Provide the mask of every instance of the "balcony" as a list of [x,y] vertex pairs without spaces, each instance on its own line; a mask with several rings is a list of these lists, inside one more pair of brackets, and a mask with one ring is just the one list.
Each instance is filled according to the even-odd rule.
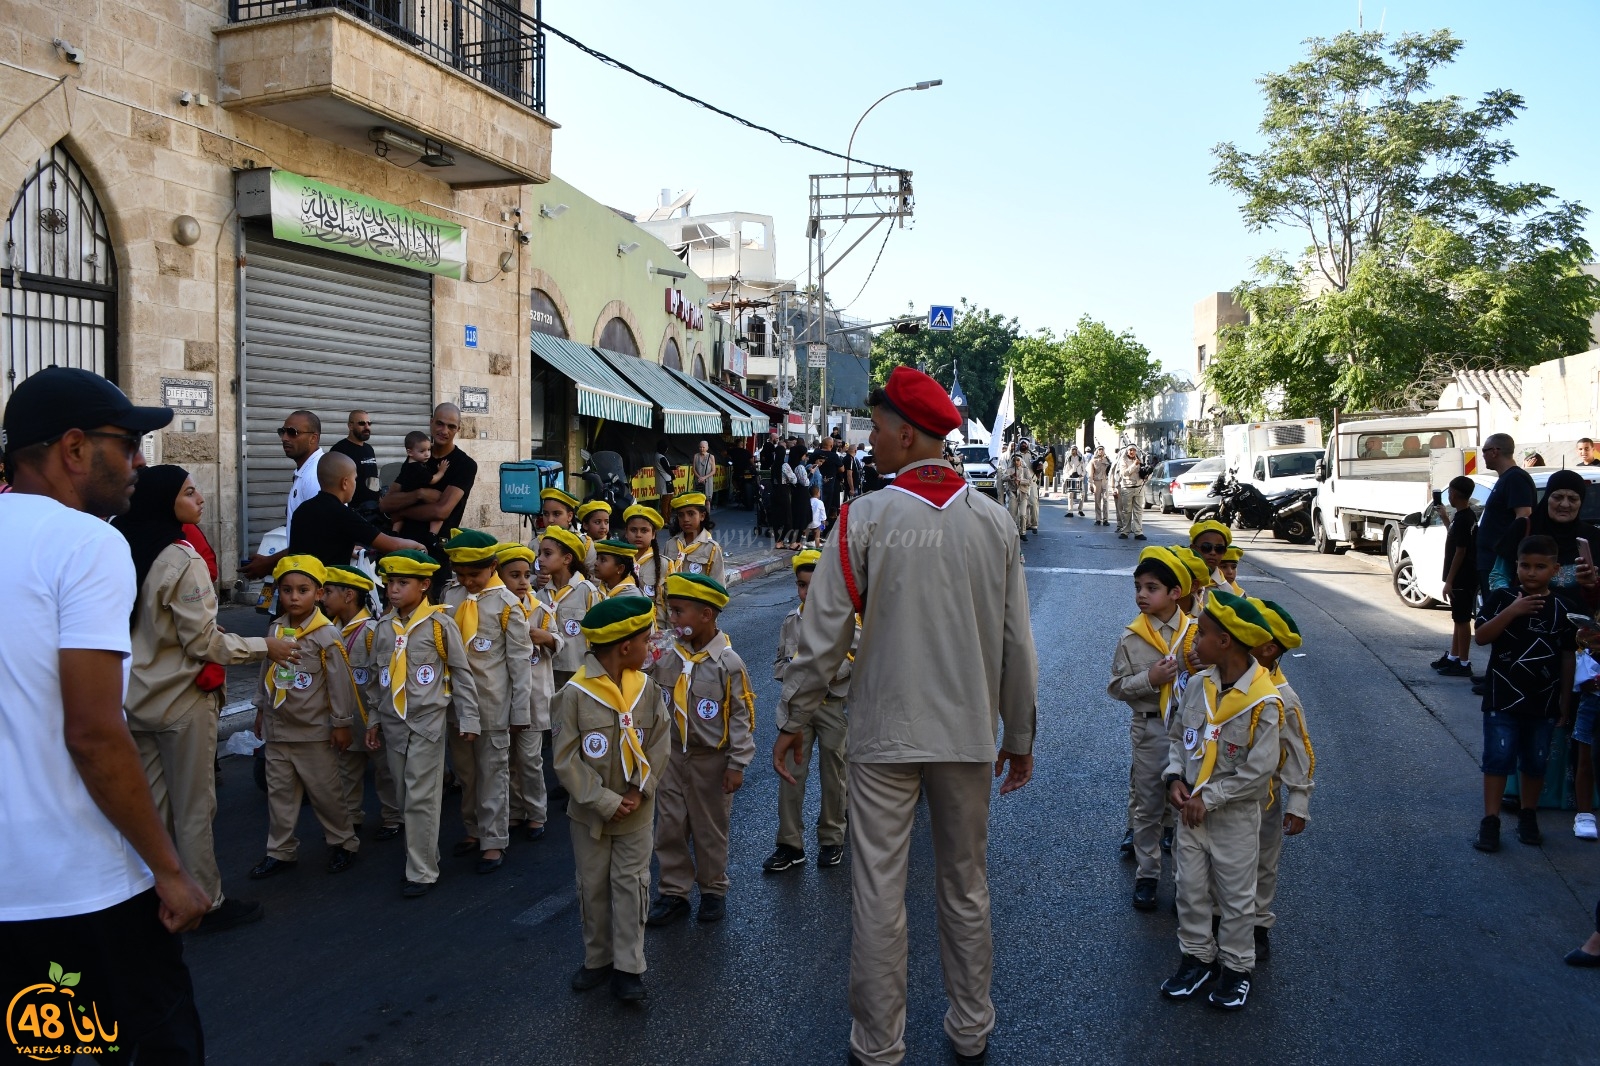
[[545,182],[549,179],[551,136],[556,124],[543,117],[545,44],[537,3],[529,16],[512,0],[230,0],[230,24],[217,29],[221,74],[218,98],[222,107],[250,112],[356,151],[388,153],[396,165],[412,165],[457,189]]

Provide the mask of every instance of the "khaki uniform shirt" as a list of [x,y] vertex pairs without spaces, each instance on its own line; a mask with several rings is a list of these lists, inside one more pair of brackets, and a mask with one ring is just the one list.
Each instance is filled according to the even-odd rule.
[[[477,598],[478,624],[473,638],[465,641],[466,662],[474,678],[480,733],[506,732],[511,726],[529,726],[532,683],[530,658],[533,650],[529,635],[527,612],[518,598],[502,584],[485,589]],[[442,603],[451,609],[451,619],[455,620],[461,607],[471,596],[464,586],[454,582],[443,592]]]
[[684,656],[692,650],[676,641],[660,659],[646,668],[661,689],[672,720],[672,744],[689,752],[727,751],[730,769],[742,771],[754,760],[755,705],[745,665],[724,633],[718,632],[703,650],[710,658],[692,664],[686,702],[686,738],[679,735],[674,702],[674,687],[685,668]]
[[669,540],[664,552],[669,565],[668,573],[704,574],[725,585],[725,554],[721,546],[712,537],[710,531],[702,530],[693,541],[685,543],[680,535]]
[[998,503],[960,484],[941,506],[918,494],[959,477],[946,462],[932,460],[908,465],[889,488],[858,497],[830,535],[814,575],[800,629],[799,651],[787,668],[781,696],[789,708],[788,732],[810,721],[847,656],[854,634],[855,611],[840,561],[839,532],[848,528],[849,560],[863,603],[860,642],[848,699],[850,760],[869,763],[993,762],[1000,722],[1004,722],[1003,749],[1016,754],[1031,754],[1035,734],[1038,672],[1016,522]]
[[1029,460],[1025,458],[1019,453],[1014,453],[1008,462],[1005,475],[1006,481],[1019,492],[1025,495],[1034,483],[1035,479]]
[[[476,684],[460,634],[448,612],[436,611],[410,631],[406,648],[406,678],[394,677],[391,669],[399,616],[391,609],[378,622],[374,651],[379,667],[379,680],[384,692],[381,717],[386,732],[403,726],[432,742],[440,739],[448,713],[452,711],[462,733],[479,733]],[[394,706],[394,691],[401,684],[406,692],[406,715],[402,721]]]
[[639,587],[635,578],[630,577],[622,580],[617,585],[603,590],[606,599],[632,596],[643,596],[644,594]]
[[217,601],[205,562],[191,546],[176,542],[160,551],[139,591],[135,607],[130,671],[124,708],[131,727],[137,730],[156,730],[171,724],[198,700],[214,698],[195,687],[195,680],[206,662],[233,665],[264,659],[267,641],[223,632],[216,623]]
[[559,672],[575,672],[582,664],[587,651],[587,641],[582,634],[582,619],[590,608],[605,598],[594,584],[575,572],[566,586],[560,589],[547,588],[540,591],[540,599],[554,611],[558,631],[566,640],[555,656],[554,669]]
[[529,630],[540,629],[551,634],[557,643],[552,647],[533,644],[530,638],[530,691],[529,724],[532,729],[542,731],[550,728],[551,699],[554,693],[554,661],[567,642],[567,638],[559,632],[559,624],[552,608],[541,600],[536,599],[526,603]]
[[[1242,712],[1222,725],[1216,760],[1211,775],[1200,791],[1208,812],[1226,803],[1244,800],[1261,802],[1267,799],[1280,754],[1278,724],[1281,714],[1281,699],[1275,698],[1256,710]],[[1200,751],[1199,743],[1189,743],[1207,728],[1204,678],[1210,678],[1217,687],[1218,701],[1227,692],[1213,666],[1189,678],[1169,732],[1173,738],[1169,752],[1168,775],[1178,775],[1192,786],[1202,762],[1193,756]],[[1253,662],[1230,688],[1245,692],[1261,667]]]
[[[788,664],[798,655],[800,627],[803,611],[803,603],[787,614],[781,625],[773,676],[777,680],[782,681],[786,675]],[[854,637],[850,651],[828,688],[828,698],[843,701],[848,695],[850,678],[853,671],[855,654],[859,646],[861,627],[857,618],[854,629]],[[778,721],[781,727],[788,717],[786,706],[780,702],[778,709]]]
[[1276,686],[1284,702],[1284,720],[1280,730],[1282,753],[1276,777],[1284,784],[1286,794],[1285,813],[1309,820],[1309,799],[1314,787],[1314,754],[1305,722],[1303,706],[1296,692],[1286,679]]
[[366,609],[361,609],[353,619],[340,627],[342,639],[361,701],[360,708],[360,727],[365,729],[377,724],[379,708],[386,697],[379,679],[383,663],[379,661],[380,651],[377,636],[377,622]]
[[1098,455],[1089,462],[1089,476],[1091,483],[1103,487],[1108,479],[1112,465],[1110,459],[1102,455]]
[[[1129,704],[1133,713],[1139,715],[1160,714],[1165,710],[1159,704],[1160,686],[1152,685],[1147,672],[1165,657],[1143,637],[1125,629],[1114,652],[1108,693],[1112,698]],[[1182,609],[1176,609],[1172,617],[1164,622],[1151,621],[1160,638],[1170,643],[1184,620]],[[1181,647],[1173,653],[1182,656]]]
[[1122,458],[1116,465],[1115,487],[1122,489],[1136,489],[1144,484],[1140,464],[1137,459],[1130,459]]
[[[552,702],[552,762],[557,777],[569,793],[568,818],[588,828],[593,836],[626,834],[652,826],[655,797],[669,760],[672,724],[659,687],[646,676],[643,692],[631,711],[650,771],[641,791],[643,800],[635,811],[620,821],[610,822],[630,784],[623,769],[619,734],[622,727],[617,711],[570,682],[559,691]],[[604,672],[592,655],[579,664],[596,676]]]
[[[264,712],[263,740],[269,742],[328,742],[331,728],[351,728],[360,721],[360,701],[352,668],[346,656],[338,625],[330,622],[296,638],[299,656],[292,681],[283,687],[284,698],[281,705],[274,707],[272,693],[267,684],[267,673],[278,668],[272,661],[263,662],[256,697],[256,706]],[[288,623],[286,616],[281,616],[272,623],[271,634],[277,637]]]

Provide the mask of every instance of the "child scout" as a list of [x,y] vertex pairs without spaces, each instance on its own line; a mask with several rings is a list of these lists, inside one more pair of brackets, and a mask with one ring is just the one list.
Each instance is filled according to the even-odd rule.
[[1107,692],[1112,698],[1127,703],[1131,711],[1130,823],[1136,864],[1133,907],[1145,911],[1154,910],[1161,867],[1162,818],[1166,803],[1165,773],[1170,752],[1168,726],[1184,642],[1193,623],[1180,607],[1180,599],[1191,591],[1190,569],[1168,548],[1152,546],[1142,550],[1134,574],[1135,601],[1140,613],[1127,627],[1114,652]]
[[561,633],[568,639],[557,652],[554,665],[556,686],[562,686],[581,665],[586,648],[582,638],[582,620],[590,609],[605,597],[585,576],[586,568],[582,565],[585,547],[578,535],[563,527],[549,526],[542,531],[539,550],[539,570],[548,576],[549,582],[539,594],[554,615]]
[[651,926],[667,925],[688,915],[690,887],[698,882],[701,894],[697,919],[703,923],[722,919],[728,890],[727,859],[732,796],[742,785],[744,772],[754,756],[754,702],[745,665],[717,625],[717,616],[729,600],[723,585],[702,574],[672,574],[666,581],[669,615],[677,636],[670,652],[650,667],[654,680],[668,693],[675,727],[670,759],[663,768],[655,849],[660,867],[660,894],[646,921]]
[[532,683],[528,613],[520,599],[507,589],[497,572],[498,539],[480,531],[456,529],[443,545],[457,581],[445,589],[441,603],[450,610],[466,650],[465,664],[474,677],[478,720],[475,739],[468,741],[465,728],[449,734],[450,757],[461,786],[461,811],[466,836],[451,849],[456,857],[478,854],[477,873],[492,873],[502,865],[510,831],[510,749],[512,733],[528,729]]
[[395,785],[385,754],[368,750],[365,743],[366,732],[377,720],[378,707],[385,697],[378,678],[380,664],[375,653],[377,621],[369,611],[369,598],[376,587],[375,582],[358,568],[328,565],[323,604],[327,614],[339,626],[340,636],[350,663],[360,699],[360,717],[356,739],[338,758],[344,803],[350,815],[353,830],[359,831],[364,820],[365,770],[370,762],[383,820],[373,839],[384,842],[400,834],[402,818]]
[[[779,823],[775,850],[763,863],[763,870],[772,874],[805,864],[803,805],[813,743],[820,747],[821,810],[817,825],[818,866],[835,867],[842,861],[846,813],[846,777],[847,725],[844,710],[853,663],[853,649],[831,684],[827,694],[810,723],[801,728],[800,761],[793,771],[794,783],[779,779]],[[773,677],[781,682],[789,664],[798,652],[800,623],[813,574],[821,556],[819,551],[810,550],[797,553],[791,562],[801,603],[782,620]],[[776,711],[780,722],[787,720],[787,708],[781,701]],[[857,618],[857,642],[861,626]]]
[[[1189,681],[1179,706],[1167,769],[1170,802],[1182,811],[1175,844],[1180,967],[1160,988],[1169,999],[1188,999],[1215,980],[1208,1002],[1221,1009],[1238,1010],[1246,1004],[1255,964],[1254,930],[1260,818],[1280,752],[1278,726],[1283,703],[1269,675],[1253,658],[1250,650],[1273,638],[1265,618],[1245,600],[1219,590],[1212,592],[1198,621],[1197,655],[1209,666]],[[1220,922],[1214,935],[1212,917],[1220,911]]]
[[568,806],[586,956],[570,983],[575,991],[589,990],[610,979],[613,995],[624,1001],[643,1000],[644,934],[649,887],[653,821],[661,768],[666,765],[672,725],[657,684],[642,671],[654,616],[653,605],[641,596],[604,600],[584,614],[582,634],[591,650],[571,680],[556,695],[551,709],[554,771],[570,795]]
[[720,584],[725,580],[725,554],[721,545],[715,541],[711,531],[713,527],[705,494],[698,492],[678,494],[673,500],[673,515],[677,531],[667,544],[666,553],[671,572],[708,576]]
[[595,543],[596,559],[594,575],[601,585],[605,596],[609,598],[630,595],[637,596],[643,594],[636,581],[634,567],[638,549],[632,544],[624,540],[602,539]]
[[402,897],[415,899],[427,893],[438,878],[438,849],[446,744],[444,729],[449,711],[463,736],[475,739],[479,728],[475,681],[458,628],[446,611],[426,599],[439,564],[423,552],[409,550],[385,555],[378,568],[384,580],[389,609],[379,621],[375,648],[381,665],[379,679],[385,695],[378,723],[368,727],[368,748],[377,748],[380,727],[404,819],[406,863]]
[[264,741],[269,825],[267,854],[248,874],[253,879],[264,879],[297,866],[299,844],[295,834],[303,796],[308,796],[329,845],[328,872],[341,872],[353,864],[360,842],[351,829],[340,786],[338,756],[351,742],[351,728],[360,714],[354,677],[336,628],[317,606],[325,576],[324,564],[311,555],[282,557],[272,572],[282,614],[272,623],[271,637],[295,640],[301,656],[295,668],[263,661],[257,697],[256,730]]
[[541,513],[547,530],[553,526],[573,532],[581,547],[577,557],[584,562],[585,568],[592,567],[594,560],[592,539],[584,534],[577,524],[577,511],[580,505],[576,498],[559,488],[549,487],[541,491]]
[[544,773],[543,745],[550,726],[550,702],[554,694],[553,659],[566,639],[558,633],[554,612],[543,601],[531,595],[533,567],[536,557],[532,549],[519,543],[500,545],[496,556],[499,572],[507,588],[520,599],[528,613],[529,656],[531,685],[528,729],[511,733],[510,788],[511,827],[523,829],[527,840],[536,842],[545,835],[548,799]]

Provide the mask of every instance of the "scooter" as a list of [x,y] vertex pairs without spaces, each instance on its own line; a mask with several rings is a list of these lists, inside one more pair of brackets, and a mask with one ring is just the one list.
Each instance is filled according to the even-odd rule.
[[590,487],[589,499],[602,499],[611,507],[614,522],[635,502],[625,465],[620,454],[613,451],[602,451],[593,453],[581,451],[584,467],[580,476]]
[[1251,483],[1239,481],[1229,474],[1220,475],[1208,495],[1221,498],[1218,505],[1202,509],[1197,516],[1198,520],[1214,519],[1227,525],[1259,530],[1272,530],[1276,536],[1294,543],[1309,543],[1313,537],[1310,516],[1310,501],[1315,492],[1315,488],[1297,488],[1267,496]]

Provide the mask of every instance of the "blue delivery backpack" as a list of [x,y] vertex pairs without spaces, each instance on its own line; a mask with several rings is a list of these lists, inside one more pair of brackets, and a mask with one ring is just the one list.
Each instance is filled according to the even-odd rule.
[[545,487],[560,487],[564,467],[559,462],[543,459],[530,459],[499,464],[501,512],[523,515],[537,515],[541,508],[540,494]]

